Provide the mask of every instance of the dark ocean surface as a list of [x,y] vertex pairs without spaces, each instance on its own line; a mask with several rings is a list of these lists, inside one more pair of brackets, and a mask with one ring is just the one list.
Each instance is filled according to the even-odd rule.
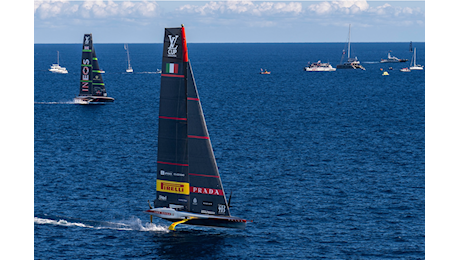
[[[254,221],[244,230],[220,229],[179,225],[176,232],[167,231],[170,222],[154,218],[152,225],[144,211],[155,197],[155,190],[160,74],[152,73],[161,68],[162,44],[129,44],[133,74],[126,74],[126,54],[122,44],[97,44],[97,34],[94,41],[108,95],[116,99],[112,105],[77,105],[71,101],[78,93],[81,44],[36,44],[34,50],[35,73],[34,112],[34,245],[35,259],[425,259],[425,104],[425,71],[399,72],[400,67],[408,67],[413,53],[409,52],[409,43],[352,43],[353,54],[359,58],[366,71],[340,70],[333,72],[307,72],[302,70],[308,62],[329,62],[335,67],[340,61],[344,43],[228,44],[189,44],[189,54],[221,177],[227,197],[233,192],[231,214]],[[60,64],[68,69],[69,75],[53,74],[47,70],[56,60],[56,51],[60,51]],[[379,64],[380,59],[386,57],[389,50],[399,58],[409,59],[407,63]],[[417,49],[417,63],[425,66],[425,43],[412,43]],[[270,70],[272,75],[259,75],[260,68]],[[382,76],[381,68],[389,72],[390,76]]]

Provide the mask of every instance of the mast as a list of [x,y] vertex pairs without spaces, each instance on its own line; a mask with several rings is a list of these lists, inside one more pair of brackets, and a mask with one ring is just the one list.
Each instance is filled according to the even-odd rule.
[[127,50],[128,65],[128,70],[132,69],[131,68],[130,61],[129,52],[129,48],[127,44],[125,44],[125,50]]
[[350,49],[351,35],[351,24],[349,24],[349,28],[348,41],[348,60],[350,57]]
[[188,147],[187,126],[188,122],[187,113],[187,90],[185,82],[184,54],[182,38],[181,28],[165,28],[164,40],[160,95],[157,165],[156,196],[154,203],[154,208],[163,207],[172,207],[178,210],[189,211],[190,207],[190,201],[189,196],[190,192],[189,183],[189,168]]
[[59,65],[59,51],[57,51],[57,65]]

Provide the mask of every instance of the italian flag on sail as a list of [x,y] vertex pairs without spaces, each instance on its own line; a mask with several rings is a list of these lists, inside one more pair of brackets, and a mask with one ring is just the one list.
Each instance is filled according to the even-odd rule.
[[179,64],[171,63],[167,63],[166,66],[166,73],[178,73]]

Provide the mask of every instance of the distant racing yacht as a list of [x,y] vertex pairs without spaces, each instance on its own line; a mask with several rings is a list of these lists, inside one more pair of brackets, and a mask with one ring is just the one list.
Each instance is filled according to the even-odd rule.
[[176,225],[182,224],[243,229],[246,227],[247,220],[230,215],[230,198],[227,202],[208,133],[190,62],[188,58],[188,53],[185,35],[185,30],[183,26],[178,28],[165,28],[162,67],[158,125],[158,141],[156,187],[156,198],[152,207],[144,212],[157,217],[173,222],[168,229],[174,230]]
[[83,104],[113,102],[115,98],[108,97],[106,92],[105,85],[102,78],[101,72],[95,50],[93,44],[92,38],[92,34],[84,34],[81,65],[80,82],[80,91],[79,96],[75,97],[74,101],[77,103]]

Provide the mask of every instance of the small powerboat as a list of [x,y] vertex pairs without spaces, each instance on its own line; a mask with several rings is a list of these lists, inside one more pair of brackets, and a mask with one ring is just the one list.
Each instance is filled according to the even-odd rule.
[[272,72],[270,72],[265,69],[265,72],[261,67],[261,71],[260,74],[269,74]]
[[397,63],[409,61],[406,59],[400,59],[394,56],[391,56],[390,52],[389,51],[387,59],[381,59],[380,63]]
[[336,68],[334,68],[328,63],[321,63],[321,61],[318,61],[318,62],[310,64],[309,66],[304,68],[306,72],[307,71],[336,71]]

